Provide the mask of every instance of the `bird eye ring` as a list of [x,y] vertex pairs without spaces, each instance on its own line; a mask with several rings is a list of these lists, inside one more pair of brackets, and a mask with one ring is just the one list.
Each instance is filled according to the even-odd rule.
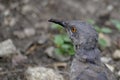
[[72,32],[76,32],[78,30],[74,27],[72,27],[71,30]]

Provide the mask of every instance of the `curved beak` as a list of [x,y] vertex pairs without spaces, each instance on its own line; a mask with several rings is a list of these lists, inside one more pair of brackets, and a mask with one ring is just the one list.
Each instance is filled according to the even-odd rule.
[[66,22],[55,19],[50,19],[47,21],[52,22],[58,24],[64,27],[68,26],[67,25],[67,23]]

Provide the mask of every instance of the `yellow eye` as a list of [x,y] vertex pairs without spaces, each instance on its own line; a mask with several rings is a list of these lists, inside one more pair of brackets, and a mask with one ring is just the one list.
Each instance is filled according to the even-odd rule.
[[74,27],[72,27],[71,30],[72,32],[76,32],[78,30]]

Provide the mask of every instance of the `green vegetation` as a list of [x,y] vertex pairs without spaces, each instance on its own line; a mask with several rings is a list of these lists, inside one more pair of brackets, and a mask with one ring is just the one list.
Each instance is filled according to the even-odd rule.
[[54,38],[54,44],[56,45],[55,52],[59,54],[68,55],[73,55],[74,53],[73,46],[71,42],[71,41],[67,35],[63,34],[59,35],[55,35]]
[[94,27],[98,33],[106,33],[107,34],[112,33],[112,30],[110,28],[104,27],[101,28],[95,25]]
[[99,45],[103,48],[107,47],[107,41],[105,39],[101,38],[99,38],[98,41]]
[[66,33],[65,34],[63,29],[60,25],[54,24],[52,24],[52,28],[54,29],[58,29],[61,33],[62,34],[58,34],[54,36],[54,40],[53,40],[56,47],[54,51],[56,51],[54,52],[58,54],[69,55],[74,55],[75,51],[74,53],[73,45],[72,45],[71,41]]
[[62,26],[57,24],[52,23],[51,27],[54,29],[62,30]]
[[111,21],[120,32],[120,21],[112,19]]

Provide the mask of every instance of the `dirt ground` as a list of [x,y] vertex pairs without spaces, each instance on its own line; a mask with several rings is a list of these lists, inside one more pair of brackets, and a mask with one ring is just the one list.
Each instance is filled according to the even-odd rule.
[[[45,51],[48,47],[53,46],[53,36],[57,33],[50,28],[51,23],[48,23],[48,19],[53,18],[61,19],[66,20],[81,20],[85,21],[89,19],[91,19],[95,20],[97,25],[102,26],[100,25],[109,27],[114,30],[114,33],[110,34],[111,40],[112,40],[112,46],[105,48],[107,49],[102,50],[103,56],[112,56],[113,52],[117,49],[120,49],[120,43],[117,48],[115,44],[113,44],[115,42],[117,36],[118,37],[120,42],[120,39],[119,33],[113,26],[109,21],[111,19],[115,19],[120,20],[120,0],[70,0],[0,0],[0,42],[11,38],[16,47],[21,53],[27,57],[27,60],[23,63],[22,63],[15,65],[12,61],[11,57],[0,57],[0,80],[26,80],[24,73],[25,69],[29,66],[33,66],[40,65],[54,68],[53,64],[56,63],[61,62],[56,60],[52,58],[48,57]],[[116,75],[118,70],[119,72],[120,70],[120,60],[112,60],[111,64],[112,64],[117,67],[116,68],[114,72]],[[63,63],[65,63],[69,64],[70,62],[71,61],[67,61]],[[31,47],[34,47],[34,50],[30,50]],[[62,74],[66,77],[68,75],[64,74]],[[21,33],[26,32],[26,35]],[[41,43],[38,42],[42,41],[41,42]]]

